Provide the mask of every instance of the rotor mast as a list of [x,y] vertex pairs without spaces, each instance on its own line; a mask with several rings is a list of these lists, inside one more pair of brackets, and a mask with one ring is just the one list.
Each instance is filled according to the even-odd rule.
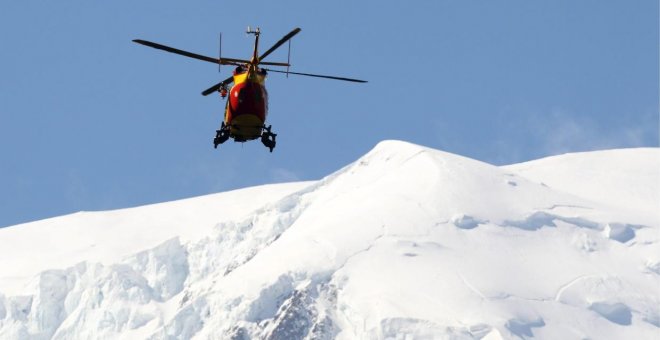
[[259,27],[253,30],[248,26],[246,34],[254,34],[255,38],[253,54],[252,58],[250,62],[250,66],[255,66],[259,64],[258,47],[259,38],[260,34],[260,30]]

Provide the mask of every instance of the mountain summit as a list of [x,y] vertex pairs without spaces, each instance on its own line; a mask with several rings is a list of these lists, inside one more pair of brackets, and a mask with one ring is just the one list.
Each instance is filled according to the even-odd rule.
[[503,167],[404,142],[386,140],[355,162],[318,181],[263,186],[161,204],[104,212],[86,212],[0,229],[0,338],[7,339],[166,339],[436,339],[594,338],[598,339],[653,338],[660,330],[660,215],[660,149],[653,148],[600,151],[565,155]]

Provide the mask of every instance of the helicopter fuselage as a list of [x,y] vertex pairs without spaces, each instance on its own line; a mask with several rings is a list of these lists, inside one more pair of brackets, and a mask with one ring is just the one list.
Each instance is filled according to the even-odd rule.
[[234,73],[233,77],[234,85],[229,92],[229,97],[226,104],[225,111],[225,125],[229,127],[229,136],[238,142],[253,140],[261,137],[268,112],[268,95],[265,85],[266,72],[250,67],[246,72],[239,68]]

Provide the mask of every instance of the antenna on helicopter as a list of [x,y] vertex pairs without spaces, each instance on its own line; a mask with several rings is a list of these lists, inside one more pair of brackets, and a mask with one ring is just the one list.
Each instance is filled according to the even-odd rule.
[[291,40],[293,39],[289,39],[288,44],[288,50],[287,65],[286,78],[288,78],[290,65],[290,61],[291,47]]
[[[223,99],[227,97],[228,91],[227,85],[223,82],[221,84],[217,90],[220,94],[221,98],[223,98]],[[219,36],[219,60],[222,61],[222,34],[220,31]],[[221,73],[221,68],[222,62],[218,62],[218,72]]]

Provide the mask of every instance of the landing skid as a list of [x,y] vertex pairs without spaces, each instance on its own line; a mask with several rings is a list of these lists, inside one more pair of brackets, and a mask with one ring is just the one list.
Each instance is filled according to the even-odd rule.
[[272,133],[271,130],[271,124],[267,127],[264,126],[264,131],[262,132],[261,139],[262,143],[272,152],[276,145],[276,138],[277,134]]
[[[276,138],[277,134],[271,132],[271,124],[267,127],[262,125],[262,129],[261,140],[262,144],[268,148],[271,153],[276,145]],[[216,130],[216,135],[213,141],[214,147],[215,149],[221,144],[227,141],[230,137],[230,127],[223,122],[219,130]],[[235,138],[235,141],[240,141],[242,142],[246,140],[239,140]]]
[[216,148],[217,150],[218,145],[223,143],[229,139],[230,135],[230,130],[228,126],[227,127],[223,121],[220,130],[216,130],[216,135],[213,142],[214,144],[214,148]]

